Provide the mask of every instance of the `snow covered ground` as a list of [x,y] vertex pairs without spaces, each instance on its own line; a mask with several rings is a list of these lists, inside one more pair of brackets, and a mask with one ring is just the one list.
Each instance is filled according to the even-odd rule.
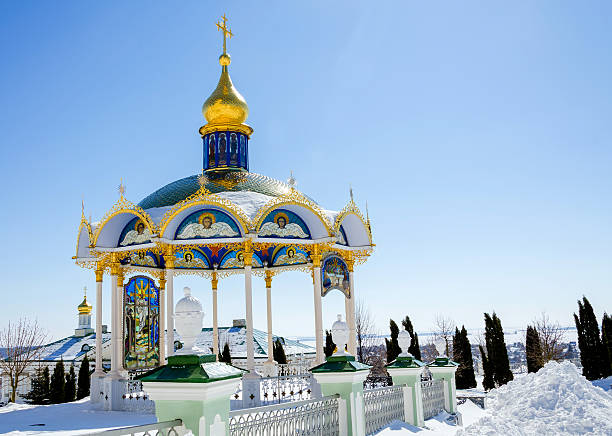
[[[463,419],[463,427],[454,425],[445,412],[425,422],[425,428],[418,428],[399,421],[393,422],[380,431],[377,435],[394,436],[418,434],[418,436],[446,436],[503,435],[507,436],[548,435],[612,435],[612,377],[591,383],[584,378],[571,362],[549,362],[537,374],[523,374],[504,386],[489,393],[486,400],[487,409],[483,410],[469,400],[458,407]],[[0,434],[22,435],[43,433],[69,435],[86,434],[95,430],[144,424],[156,422],[154,415],[139,415],[134,413],[93,411],[87,399],[72,403],[44,406],[13,404],[0,408]]]
[[26,435],[46,433],[66,435],[76,435],[87,434],[93,431],[119,427],[147,424],[157,422],[154,415],[142,415],[125,412],[108,412],[91,410],[88,398],[76,402],[54,405],[38,406],[23,404],[10,404],[0,408],[0,434],[19,435]]

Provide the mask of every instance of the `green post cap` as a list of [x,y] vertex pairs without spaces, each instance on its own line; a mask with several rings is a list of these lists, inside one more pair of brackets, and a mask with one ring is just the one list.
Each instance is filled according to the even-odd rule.
[[311,372],[315,373],[338,372],[354,372],[368,370],[372,367],[370,366],[356,361],[354,356],[347,355],[341,356],[335,356],[326,357],[326,362],[311,369]]
[[458,363],[451,360],[448,357],[444,356],[440,356],[435,358],[435,360],[427,364],[427,366],[444,367],[448,367],[459,366],[459,364]]
[[412,356],[398,356],[394,361],[389,364],[385,365],[386,368],[419,368],[424,366],[424,363],[416,359]]
[[216,362],[216,358],[214,354],[207,355],[180,355],[168,357],[168,364],[152,370],[135,378],[144,382],[167,382],[190,383],[208,383],[223,380],[241,377],[245,371],[222,362]]

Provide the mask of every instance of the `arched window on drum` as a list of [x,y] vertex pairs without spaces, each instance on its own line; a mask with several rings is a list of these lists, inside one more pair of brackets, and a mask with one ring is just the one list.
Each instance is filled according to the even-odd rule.
[[213,167],[216,165],[215,158],[215,136],[216,135],[213,134],[209,135],[208,144],[208,167]]
[[237,165],[238,163],[238,141],[237,134],[235,133],[231,133],[230,138],[230,152],[229,150],[230,158],[230,165]]
[[220,133],[219,136],[219,165],[227,165],[227,147],[226,134],[224,133]]

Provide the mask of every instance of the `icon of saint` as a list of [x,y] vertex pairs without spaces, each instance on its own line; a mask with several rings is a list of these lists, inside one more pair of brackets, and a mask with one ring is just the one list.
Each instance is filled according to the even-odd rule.
[[274,266],[299,264],[309,262],[303,252],[296,251],[295,247],[289,247],[284,254],[277,257],[274,262]]
[[123,246],[146,243],[149,242],[152,235],[150,231],[140,219],[136,224],[133,230],[128,231],[120,245]]
[[217,221],[214,214],[210,212],[204,212],[199,216],[197,221],[186,225],[177,235],[177,239],[209,238],[220,237],[232,237],[239,236],[239,233],[232,228],[227,222]]
[[293,237],[302,238],[302,239],[310,237],[299,224],[289,222],[287,214],[283,212],[280,212],[275,215],[273,220],[265,223],[260,227],[259,236]]

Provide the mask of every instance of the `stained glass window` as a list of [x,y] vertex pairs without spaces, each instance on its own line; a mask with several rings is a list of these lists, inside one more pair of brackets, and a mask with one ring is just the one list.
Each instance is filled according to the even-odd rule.
[[126,369],[140,369],[151,368],[159,366],[159,289],[155,284],[154,280],[145,276],[137,276],[130,279],[124,288],[124,365]]

